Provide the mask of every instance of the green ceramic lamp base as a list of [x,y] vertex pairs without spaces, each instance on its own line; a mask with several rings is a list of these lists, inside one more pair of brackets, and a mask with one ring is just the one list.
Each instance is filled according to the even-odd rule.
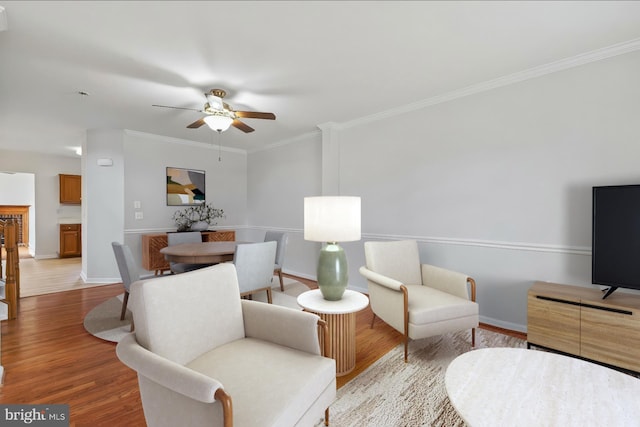
[[341,299],[348,284],[348,269],[346,255],[343,249],[335,242],[329,242],[321,249],[319,259],[317,273],[318,286],[325,300],[336,301]]

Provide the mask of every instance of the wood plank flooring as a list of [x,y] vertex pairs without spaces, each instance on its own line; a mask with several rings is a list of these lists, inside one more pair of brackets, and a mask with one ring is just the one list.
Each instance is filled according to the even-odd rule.
[[0,402],[28,404],[70,404],[71,426],[145,426],[135,373],[120,363],[115,354],[115,344],[94,337],[85,331],[82,322],[87,312],[100,303],[123,292],[121,284],[22,298],[18,320],[2,321],[2,363],[5,369],[4,383],[0,388]]
[[[5,369],[4,385],[0,386],[0,402],[23,404],[70,404],[71,426],[145,426],[139,393],[136,374],[119,362],[115,354],[115,344],[94,337],[85,331],[82,322],[87,312],[100,303],[122,292],[122,284],[116,284],[60,292],[22,298],[18,320],[2,321],[2,364]],[[402,342],[401,335],[378,319],[373,329],[369,328],[373,312],[368,308],[356,314],[357,348],[356,369],[348,375],[338,378],[338,387],[342,386],[391,349]],[[314,288],[315,282],[297,278]],[[73,281],[66,284],[71,288],[76,286]],[[61,288],[65,279],[57,279]],[[46,264],[50,271],[55,263]]]
[[80,275],[81,271],[81,258],[38,259],[30,258],[20,260],[21,282],[21,297],[25,297],[78,289],[82,289],[104,285],[104,283],[100,284],[88,284],[83,281]]

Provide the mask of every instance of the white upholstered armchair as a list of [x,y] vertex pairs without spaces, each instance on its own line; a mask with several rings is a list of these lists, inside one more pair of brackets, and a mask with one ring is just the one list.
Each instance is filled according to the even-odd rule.
[[430,265],[420,263],[418,247],[417,241],[364,242],[366,265],[358,270],[367,279],[371,309],[374,313],[371,328],[377,316],[404,335],[404,359],[408,360],[408,339],[419,339],[472,328],[472,346],[475,346],[475,329],[479,323],[479,314],[478,305],[475,301],[475,281],[466,275]]
[[137,371],[145,418],[148,426],[309,426],[317,424],[323,417],[328,426],[328,408],[336,394],[335,361],[322,355],[318,338],[318,325],[323,323],[317,316],[309,313],[240,298],[235,266],[229,262],[191,272],[136,282],[131,287],[131,305],[137,330],[119,342],[116,349],[118,356],[123,363]]

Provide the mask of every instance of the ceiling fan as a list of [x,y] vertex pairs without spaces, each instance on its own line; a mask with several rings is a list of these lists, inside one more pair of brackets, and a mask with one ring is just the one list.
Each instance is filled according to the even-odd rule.
[[206,114],[203,118],[197,120],[186,127],[189,128],[198,128],[206,124],[213,130],[220,132],[227,130],[229,126],[233,126],[238,129],[246,133],[253,132],[254,129],[238,119],[240,118],[263,119],[271,120],[275,120],[276,116],[272,113],[245,111],[238,111],[234,110],[226,103],[222,99],[226,96],[226,92],[221,89],[211,89],[209,92],[204,94],[207,100],[202,110],[189,108],[159,105],[155,104],[151,106],[157,107],[178,109],[194,111]]

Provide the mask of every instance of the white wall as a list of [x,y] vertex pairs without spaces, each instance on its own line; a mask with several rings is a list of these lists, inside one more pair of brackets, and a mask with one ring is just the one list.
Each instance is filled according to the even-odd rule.
[[251,233],[247,239],[251,241],[262,241],[267,229],[288,232],[288,242],[285,258],[284,272],[304,277],[315,278],[319,244],[304,241],[302,232],[303,222],[303,197],[308,196],[316,196],[321,194],[321,134],[317,132],[273,148],[248,154],[248,222]]
[[35,258],[56,258],[59,247],[59,237],[58,218],[75,214],[79,207],[70,207],[59,204],[59,183],[58,174],[81,174],[81,160],[77,157],[56,156],[24,151],[13,151],[0,149],[0,170],[35,174],[35,220],[33,225],[35,229],[35,233],[29,232],[35,236]]
[[[88,283],[106,283],[119,281],[119,276],[111,245],[112,241],[122,241],[124,225],[124,172],[125,168],[124,151],[125,134],[123,130],[88,130],[87,135],[87,140],[83,148],[82,223],[82,278]],[[98,165],[98,159],[111,159],[112,165],[107,167]]]
[[[331,126],[331,139],[340,145],[339,192],[344,195],[360,195],[362,199],[363,240],[412,238],[420,241],[423,261],[466,272],[476,279],[482,321],[518,330],[526,330],[526,291],[535,280],[590,286],[591,190],[592,185],[640,183],[637,161],[640,155],[640,86],[636,83],[640,70],[640,53],[636,52],[603,60],[398,115],[344,124],[337,130]],[[365,291],[366,283],[356,271],[364,262],[361,242],[345,244],[349,259],[351,287]],[[291,158],[281,155],[270,158],[271,168],[262,170],[260,181],[270,181],[285,168],[292,169]],[[255,179],[250,181],[251,224],[274,220],[267,211],[262,217],[253,207],[255,202],[275,195],[275,191],[259,196],[252,193]],[[292,265],[303,265],[303,253],[288,250],[285,271]],[[298,194],[284,186],[279,189],[279,199],[299,200]],[[300,231],[301,223],[292,220],[289,226]],[[298,273],[315,276],[315,271],[310,269]],[[255,153],[250,156],[250,164],[254,163]],[[289,150],[298,150],[293,143]]]
[[[166,167],[175,167],[205,170],[205,186],[206,202],[224,210],[225,215],[213,229],[234,229],[238,240],[248,240],[246,235],[247,211],[247,152],[225,148],[220,154],[216,146],[126,130],[124,134],[124,191],[123,196],[124,242],[130,246],[141,266],[141,235],[147,233],[175,231],[176,227],[172,219],[174,212],[185,208],[176,206],[166,206]],[[135,212],[141,212],[144,217],[140,220],[135,220]],[[117,267],[114,259],[112,267],[117,279]],[[134,201],[140,201],[140,209],[134,209]]]

